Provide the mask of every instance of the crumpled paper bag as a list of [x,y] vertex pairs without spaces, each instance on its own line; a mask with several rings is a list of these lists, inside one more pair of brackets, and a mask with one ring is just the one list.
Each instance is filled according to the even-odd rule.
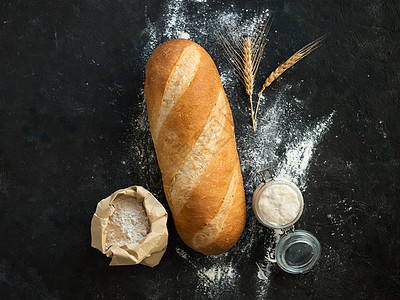
[[[161,259],[166,249],[168,241],[167,220],[168,215],[165,209],[157,199],[148,191],[140,186],[133,186],[116,191],[108,197],[100,201],[97,205],[96,211],[92,219],[91,226],[91,232],[92,240],[91,245],[103,253],[112,258],[110,266],[143,264],[147,266],[153,267],[157,265]],[[109,218],[115,210],[112,204],[114,200],[121,196],[125,197],[130,196],[143,203],[147,215],[149,219],[150,227],[150,231],[146,237],[138,242],[122,246],[112,245],[106,252],[106,240],[105,229],[108,223]]]

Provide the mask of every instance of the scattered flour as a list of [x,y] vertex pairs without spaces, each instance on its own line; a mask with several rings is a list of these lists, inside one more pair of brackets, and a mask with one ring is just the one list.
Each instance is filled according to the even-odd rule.
[[200,276],[203,275],[207,277],[211,283],[215,283],[219,282],[223,278],[227,277],[228,278],[233,278],[235,275],[235,269],[230,265],[226,265],[222,267],[222,268],[218,266],[214,266],[208,269],[200,270],[198,272]]
[[271,272],[270,268],[270,264],[269,263],[265,264],[259,263],[256,262],[256,266],[258,267],[258,271],[257,275],[260,280],[268,281],[269,280],[269,276]]
[[278,165],[277,172],[278,175],[289,179],[299,185],[300,189],[305,190],[308,171],[310,161],[314,153],[316,147],[319,143],[324,135],[329,129],[335,112],[332,113],[318,122],[313,126],[308,127],[304,134],[300,138],[295,140],[287,146],[284,160]]
[[200,295],[208,294],[211,298],[220,298],[230,289],[235,286],[235,284],[239,278],[239,274],[237,272],[236,267],[232,265],[232,262],[221,263],[208,267],[201,267],[197,268],[197,274],[199,279],[199,283],[196,292]]
[[175,248],[175,249],[178,255],[185,260],[188,260],[188,255],[185,251],[178,247]]
[[237,136],[239,154],[242,164],[242,172],[248,176],[244,176],[244,183],[246,191],[254,190],[255,185],[258,181],[256,173],[268,167],[273,167],[277,175],[284,177],[298,185],[303,192],[306,188],[309,165],[316,148],[330,127],[333,121],[334,112],[318,121],[318,120],[307,126],[301,119],[301,114],[297,110],[292,108],[291,101],[287,96],[287,92],[292,88],[289,84],[275,95],[274,104],[260,103],[261,108],[257,121],[257,134]]
[[204,256],[201,261],[191,260],[189,254],[184,250],[178,247],[175,249],[177,254],[187,262],[195,273],[198,279],[198,283],[195,294],[202,295],[207,295],[210,297],[214,297],[221,298],[228,289],[232,288],[239,277],[236,267],[232,261],[226,259],[228,254],[223,254],[216,256]]
[[262,299],[264,299],[268,292],[269,280],[270,282],[269,277],[271,273],[271,271],[272,263],[267,261],[266,262],[260,263],[255,263],[258,269],[257,274],[257,276],[259,283],[256,288],[256,292],[257,298]]
[[167,11],[165,15],[164,15],[166,23],[165,24],[165,35],[168,39],[179,38],[190,39],[190,34],[184,30],[188,24],[187,19],[185,12],[187,11],[184,6],[185,2],[184,0],[176,0],[167,2]]
[[[307,99],[298,99],[288,95],[292,85],[287,85],[267,93],[268,102],[263,96],[257,118],[257,131],[254,135],[248,124],[236,124],[236,136],[247,200],[248,216],[245,231],[238,243],[230,252],[215,256],[202,256],[201,259],[177,247],[175,252],[189,265],[184,276],[196,276],[198,286],[195,295],[211,298],[224,298],[233,289],[238,278],[238,268],[248,263],[249,259],[254,252],[255,245],[264,244],[264,253],[268,254],[279,235],[270,231],[259,224],[251,211],[251,195],[258,183],[256,173],[267,167],[274,167],[277,174],[286,178],[299,185],[302,190],[306,190],[310,163],[316,153],[316,149],[333,122],[334,113],[308,124],[297,108],[305,103]],[[144,66],[152,51],[163,42],[175,38],[184,38],[193,40],[208,50],[211,56],[222,55],[222,45],[219,49],[214,24],[223,29],[228,22],[243,34],[252,29],[258,18],[255,11],[242,10],[238,12],[233,5],[227,5],[225,11],[215,11],[209,7],[206,0],[167,0],[162,7],[162,19],[158,22],[153,22],[147,17],[147,26],[141,34],[147,41],[142,57]],[[146,108],[142,93],[139,107],[140,113],[133,125],[133,135],[148,136],[148,143],[135,144],[131,147],[134,155],[142,166],[141,175],[145,178],[152,178],[151,174],[159,172],[148,123]],[[249,116],[250,112],[244,99],[234,99],[235,92],[242,87],[234,72],[227,62],[217,59],[216,63],[234,116],[243,112]],[[257,298],[266,298],[272,265],[266,256],[255,261],[254,274],[248,280],[255,282]],[[264,11],[268,16],[269,10]]]
[[136,140],[133,140],[131,147],[132,153],[134,153],[134,157],[140,159],[137,159],[137,163],[140,167],[143,174],[139,174],[147,177],[151,177],[145,175],[150,175],[155,173],[157,168],[157,164],[156,155],[153,147],[153,143],[149,126],[146,105],[144,98],[144,93],[141,94],[142,99],[139,103],[138,108],[140,111],[139,117],[133,120],[132,127],[139,132],[134,134],[134,136],[145,136],[148,138],[142,140],[141,143],[136,143]]

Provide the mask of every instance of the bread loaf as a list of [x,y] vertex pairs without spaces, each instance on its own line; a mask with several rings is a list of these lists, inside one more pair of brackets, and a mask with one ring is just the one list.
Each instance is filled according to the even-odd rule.
[[221,81],[218,71],[211,57],[200,45],[188,40],[176,39],[164,43],[154,50],[146,65],[145,94],[151,132],[163,181],[164,190],[178,234],[187,245],[195,250],[205,254],[220,254],[232,248],[239,238],[244,228],[246,214],[245,195],[234,133],[232,114]]

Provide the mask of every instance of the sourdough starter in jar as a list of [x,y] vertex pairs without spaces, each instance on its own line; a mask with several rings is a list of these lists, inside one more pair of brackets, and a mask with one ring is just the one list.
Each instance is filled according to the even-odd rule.
[[291,226],[299,219],[303,209],[303,199],[300,191],[296,185],[285,179],[280,178],[276,178],[260,185],[254,194],[253,199],[253,209],[256,216],[259,221],[266,226],[273,228],[286,228]]

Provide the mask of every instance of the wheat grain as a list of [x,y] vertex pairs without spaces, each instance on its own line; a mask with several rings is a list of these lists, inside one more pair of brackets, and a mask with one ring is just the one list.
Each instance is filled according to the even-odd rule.
[[256,109],[254,116],[255,122],[257,115],[261,97],[264,90],[275,80],[283,73],[303,58],[319,47],[321,42],[323,41],[324,37],[320,37],[302,48],[293,55],[286,61],[282,64],[274,71],[268,77],[262,87],[258,98]]

